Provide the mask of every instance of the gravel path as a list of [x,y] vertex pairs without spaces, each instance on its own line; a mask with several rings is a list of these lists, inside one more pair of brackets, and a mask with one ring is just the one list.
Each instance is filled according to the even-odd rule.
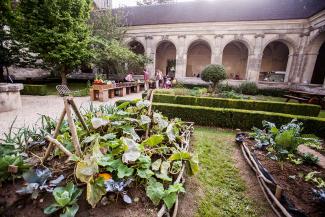
[[[39,119],[41,113],[56,118],[58,118],[63,108],[63,99],[58,96],[50,96],[22,96],[22,108],[18,110],[0,113],[0,138],[3,138],[3,133],[8,132],[10,126],[13,121],[17,116],[17,120],[15,122],[14,127],[18,128],[23,126],[30,125],[34,123]],[[124,97],[118,97],[111,99],[107,102],[100,102],[96,101],[92,103],[95,105],[108,104],[114,104],[117,100],[126,99],[132,99],[141,98],[141,93],[137,93],[135,94],[131,94]],[[78,107],[81,106],[86,106],[90,104],[90,97],[75,97],[74,100]]]

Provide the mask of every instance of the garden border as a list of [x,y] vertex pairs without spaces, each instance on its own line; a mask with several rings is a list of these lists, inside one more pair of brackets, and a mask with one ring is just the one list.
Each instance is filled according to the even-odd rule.
[[154,94],[153,102],[163,103],[178,104],[185,105],[200,106],[218,108],[228,108],[250,110],[261,111],[281,113],[287,114],[298,115],[311,116],[318,117],[321,107],[317,105],[307,104],[292,103],[278,102],[265,101],[255,100],[233,99],[206,97],[182,96],[177,96],[165,94]]
[[325,118],[320,118],[287,114],[270,112],[260,111],[255,111],[238,109],[224,108],[216,108],[197,106],[182,105],[176,104],[157,103],[153,103],[153,108],[161,112],[165,115],[170,118],[179,118],[185,121],[190,121],[194,122],[199,125],[206,126],[211,126],[225,128],[229,128],[234,129],[239,128],[243,130],[249,130],[253,127],[262,127],[262,121],[265,120],[278,124],[284,124],[289,122],[293,119],[296,119],[304,124],[304,133],[310,133],[315,134],[323,138],[325,137]]

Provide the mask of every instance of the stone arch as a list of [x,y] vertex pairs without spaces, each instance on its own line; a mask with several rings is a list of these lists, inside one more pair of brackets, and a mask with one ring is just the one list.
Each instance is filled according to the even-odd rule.
[[194,77],[198,76],[207,65],[211,64],[211,60],[212,52],[211,47],[208,41],[201,39],[197,39],[192,41],[191,42],[187,48],[187,58],[186,73],[186,77]]
[[271,43],[275,41],[278,41],[283,43],[288,46],[289,51],[289,55],[292,55],[297,51],[298,47],[298,46],[294,40],[286,36],[278,36],[271,38],[263,43],[262,50],[262,51]]
[[229,44],[233,42],[237,42],[241,43],[246,46],[246,47],[248,51],[248,55],[254,54],[253,53],[253,47],[250,42],[246,39],[242,37],[243,38],[234,39],[230,39],[224,42],[221,48],[222,52],[223,51],[225,47]]
[[287,63],[286,71],[284,79],[284,82],[287,82],[289,79],[290,74],[291,70],[294,60],[293,58],[295,54],[296,54],[298,50],[298,46],[296,42],[292,39],[286,36],[281,36],[281,35],[272,38],[266,41],[265,42],[262,47],[262,51],[264,51],[267,46],[271,43],[276,41],[284,44],[288,47],[289,51],[289,53]]
[[222,63],[224,66],[226,70],[228,79],[231,79],[242,80],[246,79],[247,65],[249,53],[249,47],[247,47],[248,44],[240,40],[231,40],[223,47],[222,58]]
[[175,76],[176,66],[176,47],[174,43],[170,40],[162,40],[157,43],[156,46],[155,53],[156,51],[155,59],[156,57],[155,66],[156,70],[158,70],[162,71],[165,76],[169,73],[173,73],[169,75],[173,77]]
[[[136,40],[130,40],[127,44],[130,50],[136,54],[145,55],[145,48],[142,43]],[[143,67],[133,66],[129,66],[129,71],[131,71],[135,74],[138,75],[142,75],[143,73]]]
[[262,57],[259,79],[261,81],[280,82],[284,82],[288,71],[288,67],[289,53],[290,53],[289,48],[287,44],[280,40],[274,40],[276,41],[272,41],[265,46],[263,50]]
[[131,41],[127,42],[127,44],[130,50],[137,54],[141,54],[144,55],[145,53],[145,48],[144,46],[140,41],[136,40],[129,40]]

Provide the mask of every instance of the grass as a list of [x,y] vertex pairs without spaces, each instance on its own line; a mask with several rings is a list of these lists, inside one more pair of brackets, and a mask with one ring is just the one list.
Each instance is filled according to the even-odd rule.
[[213,128],[205,128],[199,127],[195,128],[194,139],[194,147],[199,156],[200,162],[200,172],[197,176],[204,193],[203,197],[199,203],[196,216],[213,217],[239,216],[244,217],[262,216],[260,215],[263,214],[263,209],[260,204],[256,204],[249,198],[245,195],[246,187],[244,182],[239,175],[239,170],[235,167],[235,163],[232,157],[235,147],[234,139],[235,137],[235,132],[228,130],[221,130]]

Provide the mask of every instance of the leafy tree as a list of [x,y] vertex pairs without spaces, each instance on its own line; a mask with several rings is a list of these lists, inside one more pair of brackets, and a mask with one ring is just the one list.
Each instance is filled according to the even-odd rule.
[[221,65],[214,64],[210,64],[202,71],[201,78],[203,81],[210,82],[212,83],[211,88],[212,86],[212,91],[215,92],[218,84],[221,81],[226,79],[226,72],[223,66]]
[[77,68],[86,60],[92,57],[93,54],[90,48],[90,32],[87,23],[90,12],[90,0],[20,0],[17,10],[17,25],[14,26],[13,30],[24,47],[27,47],[29,51],[38,54],[39,59],[42,59],[44,64],[54,68],[54,67],[59,69],[63,84],[67,84],[66,74]]
[[126,33],[126,28],[123,22],[123,15],[120,11],[113,14],[111,10],[107,10],[105,11],[100,11],[92,13],[92,18],[90,22],[92,29],[93,41],[93,45],[95,52],[95,64],[100,68],[107,74],[125,74],[128,69],[133,68],[142,67],[151,60],[143,55],[136,54],[129,49],[123,42],[124,37]]
[[139,0],[138,2],[137,0],[137,5],[141,6],[146,5],[161,4],[173,2],[175,0]]
[[14,16],[12,8],[11,0],[1,0],[0,3],[0,81],[4,81],[4,68],[6,68],[8,74],[8,67],[18,60],[15,57],[16,50],[15,50],[13,46],[10,46],[10,42],[12,37],[11,34],[10,29],[10,25],[13,21],[14,20]]

